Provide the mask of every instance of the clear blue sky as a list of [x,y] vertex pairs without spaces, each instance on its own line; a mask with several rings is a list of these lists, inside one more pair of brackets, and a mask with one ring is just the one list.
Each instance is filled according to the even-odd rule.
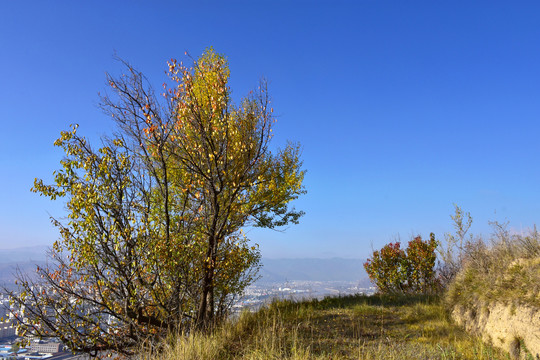
[[489,233],[488,220],[508,220],[515,231],[534,225],[540,213],[540,2],[476,1],[245,1],[0,1],[0,121],[3,136],[0,145],[0,248],[52,243],[58,237],[47,216],[63,217],[63,206],[29,192],[35,177],[50,179],[63,154],[51,144],[70,123],[80,123],[80,133],[95,139],[111,131],[112,123],[97,107],[99,91],[106,91],[105,72],[119,75],[122,67],[112,58],[115,52],[145,73],[158,87],[163,81],[167,58],[183,58],[185,50],[196,57],[209,45],[229,57],[234,95],[237,100],[255,86],[262,75],[270,80],[277,120],[275,145],[284,144],[287,139],[302,142],[308,194],[296,204],[307,213],[300,225],[289,228],[285,233],[255,230],[248,236],[259,243],[264,257],[364,257],[399,234],[406,240],[411,234],[435,232],[438,237],[451,230],[450,216],[455,202],[473,214],[476,233]]

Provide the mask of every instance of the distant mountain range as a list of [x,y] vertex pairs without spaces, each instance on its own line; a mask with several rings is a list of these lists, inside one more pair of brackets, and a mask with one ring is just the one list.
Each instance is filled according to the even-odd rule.
[[263,258],[260,273],[261,277],[260,282],[281,282],[289,280],[318,281],[357,281],[362,284],[369,283],[368,277],[363,267],[364,260],[358,259],[331,258],[327,259],[308,258],[290,259],[267,259]]
[[0,288],[2,287],[13,288],[17,271],[22,273],[31,275],[35,274],[36,265],[42,265],[46,263],[48,246],[34,246],[32,247],[25,247],[10,249],[0,249]]
[[[363,267],[364,260],[358,259],[331,258],[325,259],[309,258],[287,259],[273,259],[263,258],[260,273],[261,278],[258,282],[281,282],[297,280],[300,281],[353,281],[362,284],[368,284],[369,282],[367,275]],[[34,273],[36,266],[46,263],[48,246],[35,246],[10,249],[0,249],[0,284],[8,285],[13,284],[17,267],[23,272],[30,274]]]
[[24,247],[9,249],[0,249],[0,264],[19,263],[36,261],[41,262],[45,261],[47,256],[47,250],[50,248],[47,246],[34,246],[32,247]]

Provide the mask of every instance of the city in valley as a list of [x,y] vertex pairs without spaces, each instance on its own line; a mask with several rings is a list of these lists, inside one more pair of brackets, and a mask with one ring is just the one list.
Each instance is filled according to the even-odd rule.
[[269,303],[275,299],[300,300],[317,298],[321,299],[327,296],[341,296],[359,294],[369,295],[374,293],[375,288],[364,283],[351,281],[321,281],[299,280],[292,280],[284,282],[258,282],[248,287],[243,296],[233,306],[234,312],[242,311],[245,309],[257,309],[262,306]]

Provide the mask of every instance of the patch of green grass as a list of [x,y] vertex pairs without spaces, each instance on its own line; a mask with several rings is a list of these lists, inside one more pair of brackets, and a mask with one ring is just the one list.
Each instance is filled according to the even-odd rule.
[[162,360],[183,359],[393,359],[506,359],[507,355],[482,343],[479,339],[472,337],[451,323],[438,297],[418,296],[363,296],[357,295],[299,302],[289,301],[277,301],[254,313],[244,312],[238,319],[226,323],[209,335],[195,334],[177,336],[164,344],[161,354],[146,355],[142,358]]

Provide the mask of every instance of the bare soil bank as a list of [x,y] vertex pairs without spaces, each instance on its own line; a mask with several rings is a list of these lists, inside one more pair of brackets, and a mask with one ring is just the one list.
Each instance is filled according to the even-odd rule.
[[453,319],[460,325],[464,326],[467,331],[481,336],[483,340],[510,353],[512,359],[540,359],[540,309],[532,306],[497,303],[489,305],[479,303],[479,304],[466,307],[462,305],[456,305],[452,313]]

